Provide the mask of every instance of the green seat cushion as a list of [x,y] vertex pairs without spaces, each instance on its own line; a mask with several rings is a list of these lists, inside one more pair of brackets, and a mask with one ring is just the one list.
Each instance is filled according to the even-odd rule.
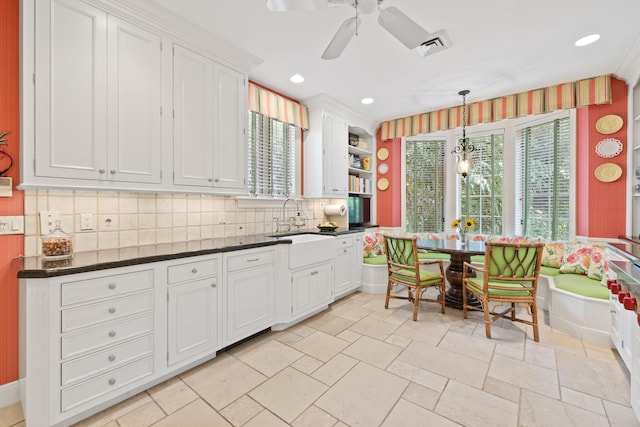
[[[530,295],[530,291],[523,290],[521,285],[517,283],[506,281],[489,281],[488,284],[498,286],[506,286],[513,289],[513,290],[494,289],[490,288],[488,290],[489,295],[500,296],[526,296]],[[474,290],[479,293],[483,293],[483,278],[471,278],[468,287]],[[529,286],[529,282],[525,285]]]
[[485,256],[483,255],[472,255],[470,256],[470,260],[473,264],[474,263],[484,264],[485,260]]
[[539,273],[543,275],[550,276],[556,276],[560,274],[561,274],[559,268],[555,267],[541,266],[540,269]]
[[418,258],[421,260],[450,260],[451,256],[448,254],[443,253],[439,252],[435,252],[426,251],[426,252],[419,250],[418,253]]
[[586,297],[601,299],[605,300],[609,299],[609,292],[608,288],[602,285],[599,280],[591,279],[584,275],[576,274],[559,274],[553,277],[556,288],[559,289]]
[[382,254],[384,255],[379,255],[372,257],[364,257],[363,259],[363,263],[373,265],[385,265],[387,264],[387,260],[386,255]]
[[[420,285],[428,285],[434,283],[436,283],[441,280],[441,276],[438,274],[431,271],[420,269],[420,278],[421,282]],[[410,281],[415,274],[414,270],[405,269],[401,269],[396,272],[391,274],[392,277],[401,280]]]

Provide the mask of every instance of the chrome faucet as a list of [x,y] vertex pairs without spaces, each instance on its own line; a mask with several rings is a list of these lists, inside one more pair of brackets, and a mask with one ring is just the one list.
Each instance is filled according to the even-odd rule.
[[286,231],[290,231],[291,229],[291,223],[286,218],[286,206],[289,201],[293,201],[296,202],[297,207],[297,203],[293,197],[287,197],[283,203],[282,208],[282,213],[280,221],[277,223],[277,227],[276,232],[285,231],[280,229],[280,227],[284,227],[285,226],[287,227]]

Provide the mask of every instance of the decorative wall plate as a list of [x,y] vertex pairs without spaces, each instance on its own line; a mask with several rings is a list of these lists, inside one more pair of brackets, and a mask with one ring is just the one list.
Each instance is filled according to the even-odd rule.
[[618,155],[622,152],[623,146],[620,140],[612,138],[608,138],[601,141],[596,145],[595,150],[597,154],[601,157],[606,158],[610,158],[614,157]]
[[389,156],[389,150],[386,148],[380,148],[377,153],[377,156],[379,160],[386,160]]
[[596,179],[602,182],[614,182],[622,176],[622,169],[619,165],[612,163],[604,163],[597,167],[594,172]]
[[386,174],[389,170],[389,167],[387,163],[380,163],[378,167],[378,173],[382,175]]
[[595,126],[597,131],[603,134],[610,134],[614,133],[618,131],[622,128],[624,122],[622,118],[618,115],[610,114],[602,117],[597,121]]
[[382,191],[387,190],[389,187],[389,182],[387,178],[380,178],[377,183],[377,188]]

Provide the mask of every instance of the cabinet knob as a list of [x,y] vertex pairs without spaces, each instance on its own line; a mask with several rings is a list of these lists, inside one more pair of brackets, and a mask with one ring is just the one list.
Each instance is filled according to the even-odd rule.
[[214,180],[215,182],[219,182],[220,181],[219,178],[215,178]]
[[347,249],[343,249],[343,253],[347,253],[349,251]]
[[196,274],[198,272],[197,268],[194,268],[190,271],[194,274]]
[[116,174],[116,170],[112,169],[111,171],[110,169],[110,174],[115,175]]
[[99,172],[100,174],[104,174],[106,172],[105,169],[99,169]]
[[109,283],[108,286],[108,288],[112,290],[116,288],[116,284],[112,282],[113,283]]
[[109,337],[114,337],[116,336],[116,332],[115,330],[111,330],[110,332],[109,330],[109,334],[108,332]]
[[317,275],[318,273],[318,271],[314,271],[309,274],[311,275]]
[[112,362],[115,361],[116,357],[114,354],[112,354],[108,356],[108,360]]
[[108,312],[112,314],[116,312],[116,308],[114,307],[110,307],[108,310]]
[[110,386],[111,385],[114,385],[116,383],[116,379],[114,378],[110,378],[108,382]]
[[211,285],[212,288],[216,288],[217,287],[217,283],[215,282],[214,281]]
[[209,177],[208,182],[212,182],[213,180],[214,179],[210,178]]

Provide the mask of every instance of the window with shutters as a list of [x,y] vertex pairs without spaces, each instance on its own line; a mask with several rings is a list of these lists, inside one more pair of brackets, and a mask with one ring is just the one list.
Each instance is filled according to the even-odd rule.
[[442,140],[421,141],[415,140],[406,140],[406,147],[405,165],[406,183],[405,212],[406,231],[410,233],[439,232],[444,231],[445,157],[445,151],[446,141]]
[[470,218],[476,222],[476,226],[470,231],[475,234],[502,234],[503,227],[504,151],[504,133],[502,131],[481,136],[469,137],[470,143],[476,148],[470,155],[472,162],[470,172],[465,179],[458,175],[459,179],[461,198],[461,218],[465,219]]
[[272,197],[276,198],[296,195],[296,167],[295,160],[296,134],[299,130],[296,126],[288,124],[249,110],[248,137],[248,165],[249,191],[251,195],[258,197]]
[[568,240],[570,207],[569,197],[570,187],[570,119],[566,117],[518,130],[517,134],[519,177],[520,184],[518,189],[520,202],[516,214],[520,221],[520,232],[525,235],[553,240]]

